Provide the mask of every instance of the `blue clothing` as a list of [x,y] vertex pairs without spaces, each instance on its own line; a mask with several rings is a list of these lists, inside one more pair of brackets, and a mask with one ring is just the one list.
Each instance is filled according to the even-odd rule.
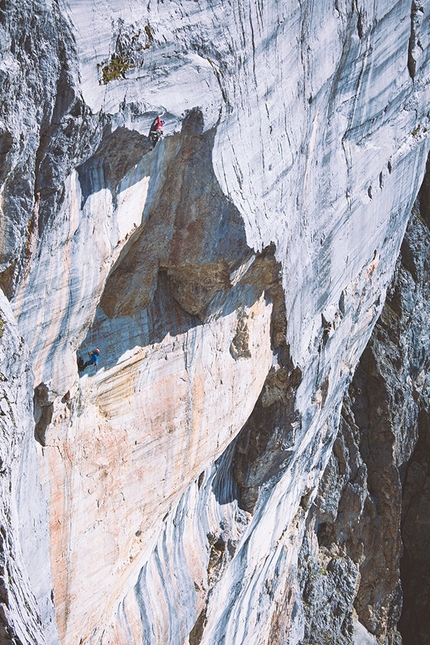
[[80,364],[78,368],[80,372],[84,370],[88,367],[90,366],[94,366],[94,367],[97,372],[97,363],[99,358],[99,354],[93,351],[93,352],[89,353],[89,360],[88,360],[84,363]]

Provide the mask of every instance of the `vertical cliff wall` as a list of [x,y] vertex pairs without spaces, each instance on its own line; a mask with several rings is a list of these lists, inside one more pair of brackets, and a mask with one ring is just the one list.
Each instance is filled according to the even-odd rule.
[[[344,519],[335,523],[336,505],[350,472],[364,484],[374,453],[386,458],[378,433],[389,434],[400,403],[386,399],[385,422],[372,435],[374,404],[341,403],[383,306],[413,204],[423,178],[428,151],[429,91],[429,3],[345,2],[148,2],[29,0],[17,6],[6,0],[1,6],[2,87],[1,140],[1,283],[28,352],[28,381],[23,389],[23,408],[34,406],[33,428],[27,418],[28,471],[39,476],[50,517],[46,519],[42,496],[35,505],[50,526],[21,533],[21,542],[40,540],[51,561],[52,591],[47,565],[43,584],[36,586],[29,548],[18,569],[36,598],[28,614],[41,620],[39,641],[53,643],[254,644],[311,642],[319,637],[351,643],[393,642],[399,613],[400,504],[385,512],[361,489],[344,501],[349,514],[366,507],[374,521],[389,522],[394,535],[385,550],[377,541],[363,548],[338,535]],[[411,456],[417,433],[413,422],[387,479],[398,497],[398,470]],[[367,349],[352,388],[365,392],[378,355]],[[342,451],[357,452],[360,441],[364,448],[338,480],[330,473],[317,488],[327,464],[334,470]],[[11,504],[37,488],[18,475],[19,458],[12,458],[10,476],[22,484],[8,493]],[[329,593],[339,595],[338,620],[321,619],[318,604]],[[100,350],[99,368],[78,372],[77,361],[97,346]],[[163,139],[153,146],[147,132],[157,113],[165,120]],[[381,588],[374,581],[376,558],[391,568]],[[329,573],[323,592],[317,586],[319,560]],[[54,601],[58,636],[51,626]],[[340,422],[342,432],[331,455]],[[6,531],[16,537],[14,523]]]
[[55,621],[55,611],[51,594],[52,587],[49,558],[48,507],[42,491],[37,465],[31,394],[33,382],[31,371],[28,364],[28,353],[23,340],[19,335],[9,302],[2,294],[0,321],[1,348],[0,359],[1,369],[0,374],[1,384],[0,423],[2,439],[0,457],[1,506],[0,527],[0,638],[3,643],[32,643],[43,644],[59,641]]
[[[427,452],[426,448],[429,380],[428,341],[429,296],[428,289],[428,253],[429,243],[428,176],[426,176],[402,245],[393,282],[389,289],[384,309],[361,359],[343,406],[339,433],[314,506],[308,517],[309,529],[301,554],[302,587],[308,621],[306,631],[312,642],[323,642],[327,634],[336,634],[336,643],[349,642],[349,633],[357,618],[383,643],[425,643],[428,639],[427,593],[425,579],[427,568],[426,503]],[[396,629],[404,605],[399,627],[403,641]]]

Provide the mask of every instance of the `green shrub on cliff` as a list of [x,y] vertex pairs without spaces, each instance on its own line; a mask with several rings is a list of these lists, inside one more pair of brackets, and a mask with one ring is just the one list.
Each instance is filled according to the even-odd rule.
[[134,66],[127,57],[123,56],[118,56],[113,54],[109,63],[103,66],[102,67],[102,77],[100,83],[105,85],[114,80],[118,80],[121,78],[125,78],[125,72],[128,70],[133,68]]

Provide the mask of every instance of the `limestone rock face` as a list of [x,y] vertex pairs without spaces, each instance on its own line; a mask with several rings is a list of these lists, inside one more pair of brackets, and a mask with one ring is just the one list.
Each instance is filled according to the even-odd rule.
[[[26,385],[26,401],[34,400],[34,438],[28,453],[30,472],[39,474],[49,512],[49,548],[58,637],[49,622],[50,593],[46,581],[39,589],[25,560],[36,601],[46,609],[40,630],[48,643],[183,645],[296,644],[320,637],[346,643],[395,639],[401,601],[398,582],[400,501],[384,513],[365,490],[374,444],[389,473],[373,478],[385,495],[401,497],[399,465],[408,461],[416,443],[415,408],[407,407],[410,430],[398,445],[399,463],[391,468],[385,439],[400,403],[387,396],[381,408],[384,420],[365,441],[368,454],[356,452],[361,430],[380,407],[362,414],[352,401],[332,457],[343,397],[383,306],[412,207],[421,184],[428,152],[429,61],[428,44],[430,3],[353,2],[200,1],[152,2],[106,0],[28,0],[17,6],[7,0],[0,9],[2,108],[0,127],[1,183],[1,285],[11,304],[35,379]],[[338,536],[370,504],[369,517],[389,518],[392,534],[388,546],[375,539],[366,551]],[[155,116],[163,115],[164,135],[155,145],[148,135]],[[345,485],[348,489],[342,521],[332,527],[337,503]],[[333,598],[334,618],[319,619],[326,597]],[[373,374],[379,359],[366,351],[362,369]],[[324,499],[314,503],[320,478],[328,462]],[[100,351],[98,371],[91,364],[78,372],[96,346]],[[351,453],[339,485],[336,458]],[[324,584],[314,584],[318,557],[327,576]],[[375,582],[376,562],[390,570],[383,583]],[[315,536],[322,513],[326,527]],[[44,540],[46,525],[33,538]]]
[[0,422],[2,438],[0,456],[1,511],[0,518],[0,641],[4,643],[45,645],[49,643],[58,642],[49,559],[48,508],[42,490],[37,465],[32,408],[33,377],[28,361],[28,353],[23,340],[19,336],[9,303],[2,293],[0,307],[0,377],[1,381]]
[[427,643],[429,633],[427,576],[428,572],[428,457],[429,351],[428,321],[430,312],[429,273],[429,227],[428,176],[427,174],[403,242],[394,278],[383,311],[357,369],[343,407],[339,434],[322,480],[315,505],[308,517],[309,528],[301,553],[302,571],[301,578],[307,623],[305,633],[314,643],[323,643],[326,636],[336,634],[337,643],[353,643],[357,637],[357,618],[368,630],[367,638],[375,637],[382,643]]

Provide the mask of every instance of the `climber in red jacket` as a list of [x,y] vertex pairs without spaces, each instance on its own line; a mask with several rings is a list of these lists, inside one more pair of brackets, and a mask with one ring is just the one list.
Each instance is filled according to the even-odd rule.
[[154,120],[151,126],[149,133],[149,140],[153,143],[153,148],[163,134],[163,128],[164,122],[159,115]]

